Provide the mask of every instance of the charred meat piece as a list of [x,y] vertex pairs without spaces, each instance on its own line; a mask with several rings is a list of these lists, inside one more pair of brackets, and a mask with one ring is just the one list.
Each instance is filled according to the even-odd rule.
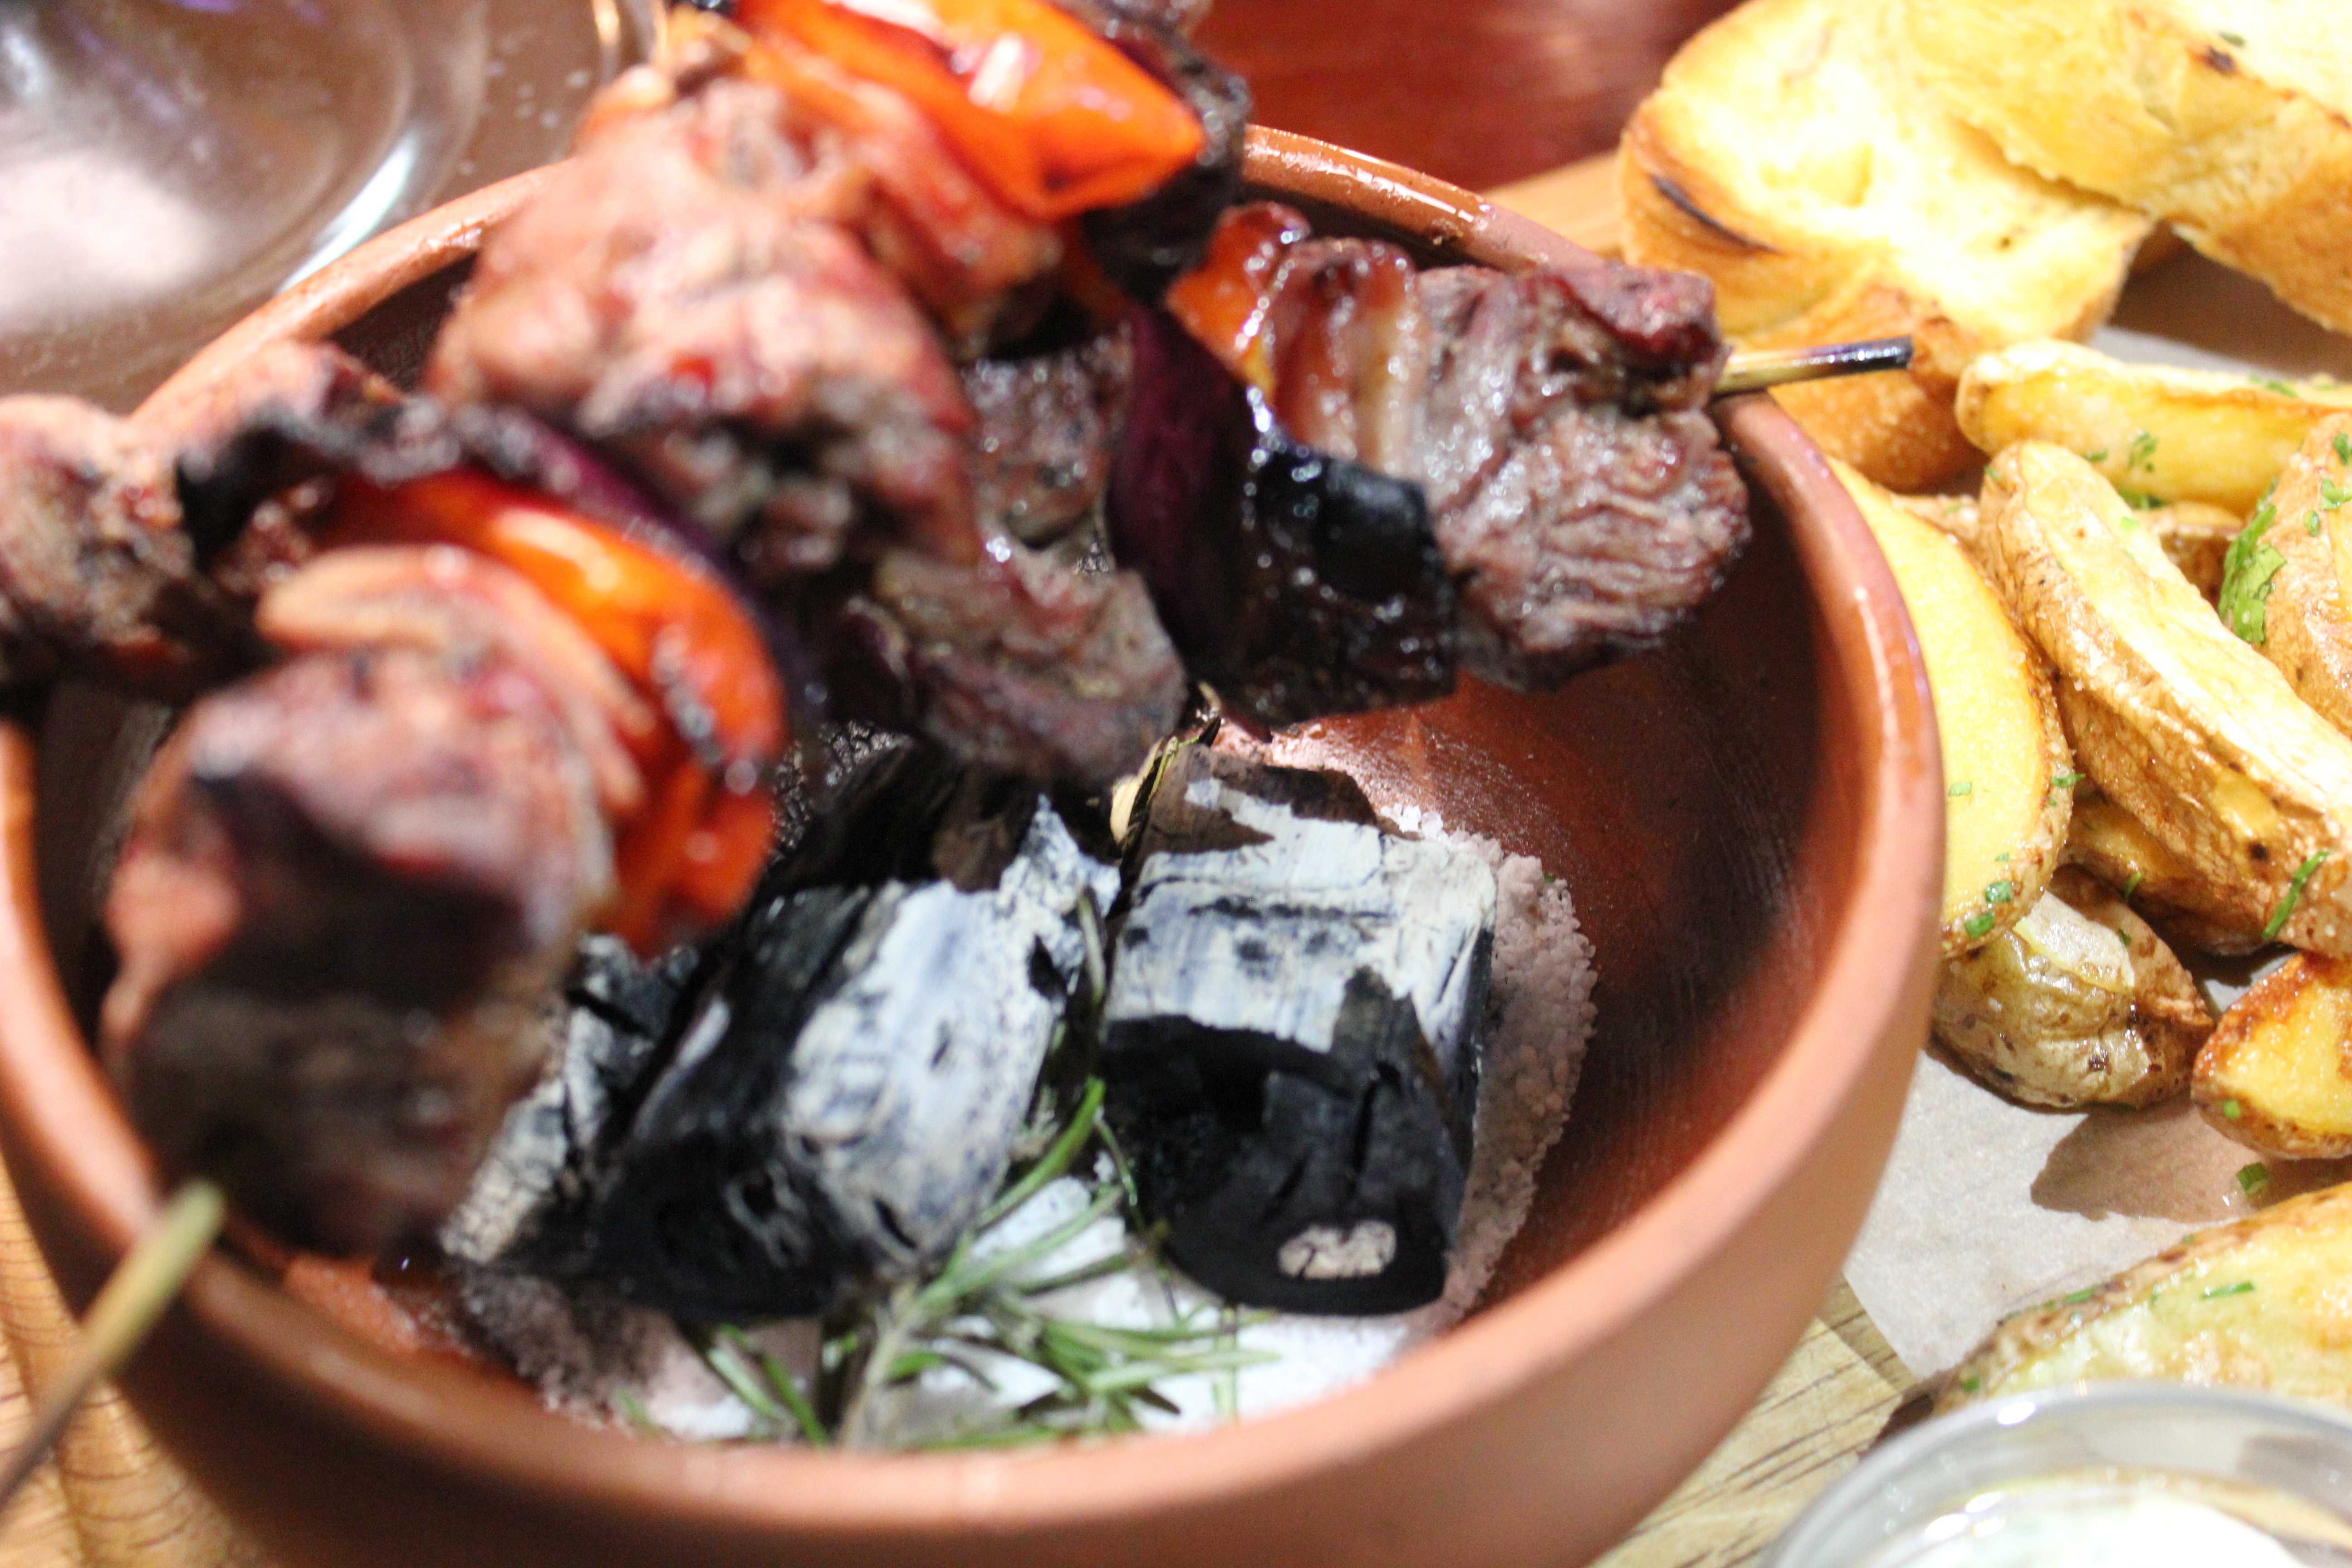
[[256,626],[278,648],[294,654],[341,651],[358,655],[397,647],[417,648],[462,668],[504,659],[529,674],[545,693],[597,784],[600,804],[610,817],[624,818],[643,806],[646,785],[635,754],[646,751],[658,723],[654,710],[590,637],[519,574],[482,556],[451,546],[350,547],[330,552],[285,581],[260,605]]
[[1136,316],[1137,382],[1127,433],[1115,457],[1108,511],[1116,556],[1140,574],[1191,673],[1212,687],[1230,711],[1271,726],[1444,696],[1454,687],[1456,610],[1454,584],[1434,539],[1421,489],[1412,483],[1303,446],[1280,427],[1263,392],[1233,378],[1216,359],[1165,314]]
[[1102,788],[1136,768],[1176,722],[1186,694],[1184,671],[1139,580],[1131,573],[1082,574],[1010,542],[1000,541],[978,565],[966,568],[901,550],[878,562],[867,588],[835,616],[831,635],[841,695],[851,716],[929,735],[969,764],[1030,777]]
[[982,359],[963,368],[963,386],[978,418],[973,438],[975,504],[981,520],[1034,548],[1051,544],[1091,520],[1101,500],[1124,417],[1133,373],[1133,348],[1123,327],[1090,338],[1076,345],[1018,359]]
[[122,966],[102,1010],[102,1048],[134,1119],[169,1168],[219,1179],[241,1208],[291,1243],[333,1251],[371,1251],[428,1235],[461,1196],[505,1109],[536,1075],[544,1036],[529,1026],[588,919],[612,894],[612,848],[589,768],[537,681],[503,658],[463,662],[407,649],[300,658],[198,703],[166,745],[142,789],[106,911]]
[[693,1319],[768,1317],[824,1310],[862,1280],[903,1279],[937,1261],[966,1233],[1003,1179],[1047,1051],[1088,974],[1093,911],[1117,895],[1116,869],[1087,856],[1035,788],[942,787],[932,760],[901,752],[869,772],[818,847],[782,864],[756,898],[743,928],[721,944],[677,1026],[665,1060],[609,1152],[567,1267],[629,1300]]
[[621,455],[668,501],[739,550],[756,573],[772,581],[832,566],[861,534],[875,544],[899,538],[958,560],[974,554],[963,444],[971,415],[936,335],[897,283],[836,221],[853,212],[862,175],[828,150],[807,154],[778,128],[784,100],[765,86],[721,79],[661,110],[629,118],[591,141],[538,198],[488,238],[469,290],[443,331],[427,373],[426,389],[451,404],[516,404]]
[[255,662],[259,651],[236,606],[200,574],[184,531],[168,457],[140,430],[93,407],[67,399],[25,396],[0,400],[0,684],[37,683],[68,670],[104,676],[149,695],[182,699]]
[[1479,1032],[1486,1011],[1497,889],[1486,862],[1464,851],[1382,831],[1359,788],[1343,774],[1271,767],[1194,745],[1173,757],[1152,791],[1129,907],[1117,936],[1104,1023],[1103,1065],[1111,1115],[1133,1157],[1146,1215],[1167,1226],[1170,1258],[1225,1299],[1291,1310],[1356,1314],[1405,1310],[1443,1291],[1472,1146]]
[[267,347],[195,404],[176,408],[167,437],[175,453],[175,475],[187,533],[200,564],[227,591],[250,605],[278,573],[308,558],[312,547],[310,531],[331,500],[341,474],[367,469],[392,477],[448,465],[459,459],[459,445],[436,408],[415,403],[350,356],[329,345],[286,342]]
[[1748,538],[1746,493],[1703,408],[1724,355],[1702,279],[1595,263],[1592,270],[1507,276],[1481,268],[1450,268],[1421,275],[1423,306],[1437,345],[1423,416],[1421,466],[1441,547],[1463,583],[1465,654],[1478,673],[1515,687],[1550,685],[1591,664],[1652,645],[1714,590]]
[[[1264,203],[1228,214],[1202,268],[1170,292],[1170,312],[1234,380],[1259,396],[1279,433],[1316,453],[1354,460],[1426,491],[1428,526],[1446,574],[1460,584],[1459,642],[1471,668],[1508,685],[1542,686],[1654,641],[1712,591],[1748,538],[1745,493],[1703,410],[1725,356],[1704,280],[1587,258],[1518,276],[1472,267],[1414,273],[1401,251],[1375,240],[1309,240],[1303,217]],[[1112,528],[1123,558],[1145,538],[1169,552],[1170,506],[1157,521],[1123,515],[1134,492],[1115,485]],[[1169,612],[1190,658],[1206,605]],[[1145,447],[1163,437],[1139,409],[1134,425]],[[1165,573],[1149,574],[1168,608]],[[1388,701],[1431,694],[1399,686]],[[1379,696],[1370,679],[1353,705]]]

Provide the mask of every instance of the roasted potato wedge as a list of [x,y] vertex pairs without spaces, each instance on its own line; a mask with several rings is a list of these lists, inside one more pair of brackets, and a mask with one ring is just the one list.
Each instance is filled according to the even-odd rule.
[[2163,552],[2209,602],[2217,599],[2225,572],[2229,548],[2246,522],[2243,516],[2208,503],[2183,501],[2139,510],[2140,521],[2152,531]]
[[2300,700],[2276,668],[2227,629],[2113,489],[2084,458],[2047,443],[2027,443],[2004,451],[1988,468],[1975,554],[2016,621],[2059,671],[2058,703],[2079,767],[2201,879],[2265,911],[2263,935],[2310,950],[2352,955],[2352,743]]
[[2145,1106],[2170,1098],[2189,1085],[2192,1062],[2214,1023],[2190,975],[2152,929],[2111,891],[2079,868],[2066,867],[2011,931],[1944,965],[1933,1005],[1934,1037],[1981,1080],[2021,1102],[2066,1110],[2095,1104]]
[[2043,340],[1978,356],[1960,378],[1955,408],[1961,429],[1977,447],[1990,455],[2022,441],[2050,442],[2085,457],[2117,488],[2162,501],[2199,500],[2246,517],[2319,419],[2352,406],[2352,386],[2255,379],[2242,374],[2129,365],[2073,342]]
[[2241,545],[2230,552],[2229,572],[2220,600],[2223,621],[2276,665],[2300,697],[2339,730],[2352,734],[2352,414],[2322,419],[2283,470],[2270,497],[2256,508]]
[[2352,962],[2299,952],[2252,986],[2227,1010],[2197,1058],[2193,1096],[2204,1118],[2223,1133],[2263,1153],[2292,1159],[2352,1157]]
[[1937,717],[1948,789],[1943,949],[1948,956],[1980,946],[2011,925],[2041,895],[2063,857],[2072,791],[2053,782],[2073,773],[2048,671],[2041,657],[2013,627],[2002,605],[1956,540],[1926,524],[1898,499],[1841,462],[1832,467],[1854,499],[1890,563],[1919,637]]
[[2224,889],[2210,884],[2172,853],[2123,807],[2095,792],[2087,792],[2075,800],[2069,826],[2068,858],[2124,896],[2172,945],[2220,956],[2243,956],[2266,945],[2261,933],[2264,914]]
[[2352,1186],[2339,1186],[2286,1201],[2246,1219],[2198,1233],[2102,1285],[2011,1317],[1955,1369],[1937,1399],[1940,1409],[2039,1388],[2089,1381],[2145,1379],[2267,1390],[2286,1396],[2341,1405],[2352,1402],[2352,1303],[2344,1284],[2352,1275]]

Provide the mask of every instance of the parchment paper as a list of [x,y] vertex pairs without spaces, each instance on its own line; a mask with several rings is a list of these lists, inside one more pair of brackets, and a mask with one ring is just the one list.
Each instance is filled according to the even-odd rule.
[[[1889,1168],[1846,1268],[1847,1281],[1887,1342],[1913,1373],[1925,1377],[1951,1366],[2007,1314],[2105,1278],[2201,1227],[2253,1212],[2258,1204],[2242,1193],[2237,1173],[2262,1158],[2209,1128],[2185,1100],[2147,1111],[2046,1112],[2011,1105],[1931,1051],[1920,1063]],[[2352,342],[2331,335],[2279,305],[2257,284],[2191,255],[2168,263],[2131,284],[2115,321],[2092,345],[2126,361],[2352,379]],[[2259,1204],[2352,1178],[2352,1163],[2263,1162],[2270,1179]],[[2217,1007],[2234,997],[2246,975],[2218,969],[2200,975]]]

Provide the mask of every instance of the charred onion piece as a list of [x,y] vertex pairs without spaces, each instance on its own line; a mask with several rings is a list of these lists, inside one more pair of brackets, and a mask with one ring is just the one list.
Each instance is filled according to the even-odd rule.
[[1191,673],[1212,687],[1228,709],[1261,724],[1276,725],[1444,696],[1454,687],[1455,596],[1419,486],[1303,447],[1283,431],[1259,389],[1236,382],[1214,357],[1165,314],[1139,311],[1135,323],[1137,381],[1128,431],[1114,461],[1108,506],[1116,554],[1140,573]]
[[1181,100],[1066,13],[1042,0],[740,0],[736,15],[754,33],[787,37],[860,78],[901,92],[931,119],[965,165],[1017,212],[1049,222],[1144,197],[1193,163],[1203,143],[1202,128]]
[[455,469],[386,489],[361,483],[349,486],[340,509],[335,542],[390,542],[457,544],[505,564],[534,585],[576,623],[633,682],[656,698],[669,726],[665,744],[640,742],[642,762],[656,778],[646,811],[629,823],[618,847],[622,900],[608,924],[645,952],[679,928],[706,928],[733,915],[755,880],[773,830],[767,777],[786,743],[783,693],[759,629],[728,587],[695,558],[656,551],[533,493],[475,472]]
[[1242,79],[1216,65],[1187,42],[1182,35],[1206,6],[1171,6],[1158,0],[1062,0],[1064,4],[1184,100],[1202,129],[1202,145],[1193,163],[1150,194],[1126,205],[1090,211],[1081,221],[1087,256],[1111,281],[1139,300],[1157,303],[1174,280],[1198,266],[1222,216],[1241,199],[1243,160],[1252,99]]

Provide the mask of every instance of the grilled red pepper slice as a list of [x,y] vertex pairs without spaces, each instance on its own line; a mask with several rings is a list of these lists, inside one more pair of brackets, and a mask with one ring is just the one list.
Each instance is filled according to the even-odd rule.
[[739,0],[738,16],[756,36],[793,41],[860,78],[898,90],[927,114],[973,174],[1014,210],[1043,221],[1139,200],[1194,163],[1205,142],[1203,130],[1187,104],[1108,43],[1046,0]]
[[683,928],[707,928],[736,913],[765,860],[773,829],[768,773],[782,755],[787,737],[783,689],[759,629],[725,583],[694,557],[652,548],[534,492],[471,470],[451,470],[386,489],[354,482],[346,489],[331,543],[440,542],[472,550],[519,573],[581,626],[630,680],[656,700],[668,724],[641,761],[650,783],[646,806],[625,823],[616,849],[622,897],[607,923],[641,950],[651,950]]

